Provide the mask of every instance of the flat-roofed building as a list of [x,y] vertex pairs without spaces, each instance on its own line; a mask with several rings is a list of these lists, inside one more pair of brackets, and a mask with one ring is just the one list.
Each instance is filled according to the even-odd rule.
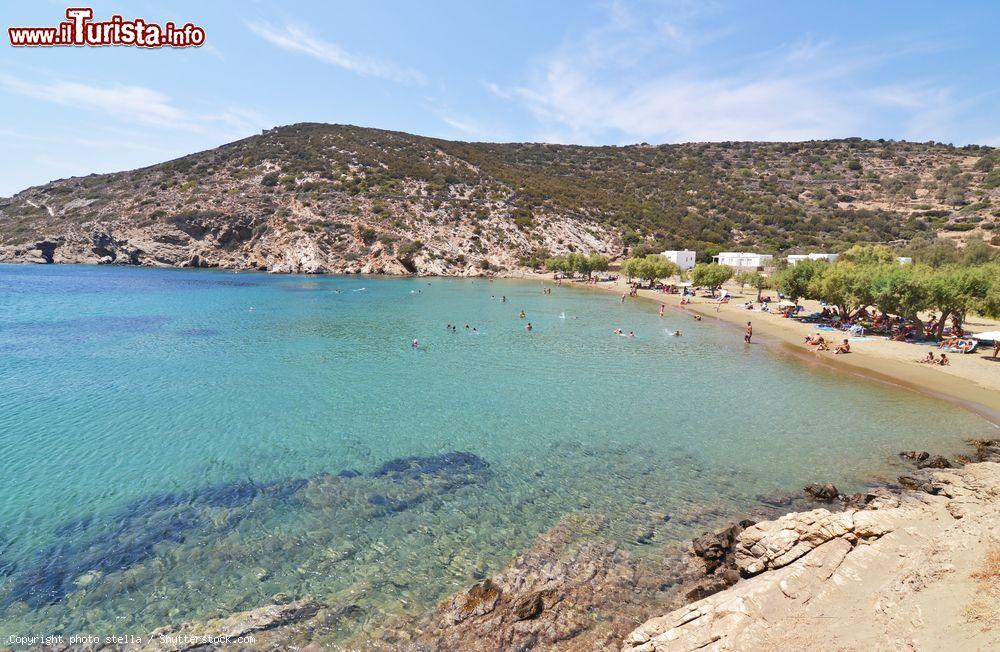
[[802,254],[790,255],[786,258],[789,265],[793,265],[803,260],[821,260],[833,263],[839,258],[839,254],[832,253],[810,253],[808,254]]
[[681,270],[688,270],[693,268],[696,263],[696,252],[691,250],[669,250],[661,253],[661,255],[678,265]]
[[737,269],[759,271],[772,265],[773,261],[773,255],[748,252],[722,252],[712,258],[719,264],[729,266]]

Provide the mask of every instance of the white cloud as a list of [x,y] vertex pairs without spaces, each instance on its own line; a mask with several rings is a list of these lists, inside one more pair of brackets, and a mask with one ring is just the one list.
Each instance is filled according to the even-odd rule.
[[[912,47],[894,50],[885,44],[874,50],[839,48],[832,40],[817,41],[809,37],[797,42],[755,52],[734,61],[718,61],[715,42],[732,34],[714,20],[704,31],[691,23],[692,13],[676,22],[634,19],[619,5],[613,5],[607,23],[570,41],[540,61],[527,83],[505,87],[484,81],[487,90],[498,97],[520,103],[537,117],[545,137],[580,142],[636,141],[667,142],[735,140],[796,140],[860,135],[942,140],[955,131],[960,109],[948,84],[920,79],[903,79],[885,84],[873,73],[893,58],[914,55]],[[878,133],[891,128],[895,133]]]
[[287,51],[304,54],[318,60],[364,76],[377,77],[400,82],[423,83],[424,77],[419,71],[403,66],[348,52],[338,45],[321,39],[303,27],[292,24],[277,27],[265,21],[247,22],[246,27],[268,42]]
[[244,135],[249,131],[255,131],[264,124],[264,118],[253,110],[242,108],[228,108],[208,113],[200,113],[180,108],[170,97],[159,91],[145,87],[119,84],[108,86],[91,85],[76,81],[57,80],[43,81],[29,81],[7,74],[0,74],[0,89],[9,93],[57,104],[101,113],[125,123],[134,123],[143,125],[197,132],[218,132],[220,128],[224,130],[223,135]]
[[8,92],[58,104],[102,112],[126,120],[161,126],[176,126],[184,122],[186,116],[184,111],[173,105],[168,97],[157,91],[145,87],[116,84],[108,87],[98,87],[72,81],[29,82],[3,73],[0,77],[0,88]]

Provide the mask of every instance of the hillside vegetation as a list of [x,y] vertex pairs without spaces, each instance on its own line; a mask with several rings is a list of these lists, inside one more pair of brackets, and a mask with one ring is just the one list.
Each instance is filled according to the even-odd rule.
[[284,272],[343,272],[475,274],[540,265],[547,257],[574,252],[620,257],[671,248],[693,248],[703,257],[723,249],[756,249],[774,253],[814,250],[839,251],[859,242],[901,245],[944,238],[962,243],[970,239],[1000,245],[1000,151],[984,147],[853,139],[794,143],[700,143],[676,145],[610,147],[455,142],[350,126],[301,123],[143,169],[54,181],[0,201],[0,260],[20,260],[250,268]]

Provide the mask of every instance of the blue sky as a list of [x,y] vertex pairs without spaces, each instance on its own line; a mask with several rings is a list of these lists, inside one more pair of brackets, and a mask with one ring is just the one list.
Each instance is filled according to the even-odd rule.
[[206,28],[207,44],[198,49],[74,48],[11,48],[6,39],[7,26],[58,24],[67,4],[42,1],[5,6],[0,61],[0,197],[55,178],[138,167],[223,144],[273,126],[305,121],[358,124],[453,139],[611,144],[723,140],[791,140],[854,136],[1000,145],[1000,2],[686,2],[486,1],[366,2],[202,2],[94,2],[97,20],[115,13],[156,22],[193,22]]

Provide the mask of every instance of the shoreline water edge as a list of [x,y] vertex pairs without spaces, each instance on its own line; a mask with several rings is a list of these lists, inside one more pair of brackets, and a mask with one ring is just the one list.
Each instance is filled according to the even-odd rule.
[[[925,451],[900,452],[915,468],[895,482],[876,482],[863,492],[844,497],[821,476],[802,493],[777,497],[758,511],[656,559],[638,558],[603,536],[600,517],[569,513],[505,569],[444,600],[436,611],[418,623],[399,623],[382,641],[357,642],[357,649],[622,649],[644,652],[689,649],[740,649],[741,645],[806,643],[805,637],[793,641],[781,618],[794,622],[794,609],[803,609],[803,595],[834,596],[829,577],[856,571],[847,563],[881,546],[896,555],[909,545],[916,550],[962,526],[968,539],[980,538],[977,555],[997,533],[988,516],[1000,501],[1000,439],[970,441],[972,451],[953,460]],[[295,647],[306,650],[327,649],[311,640],[313,631],[352,616],[352,605],[328,605],[312,596],[277,601],[252,610],[189,623],[165,625],[137,641],[45,641],[0,647],[46,650],[170,650]],[[814,366],[908,389],[967,409],[1000,426],[1000,392],[967,379],[876,355],[814,356],[799,345],[799,334],[771,323],[775,319],[703,302],[679,306],[679,297],[640,289],[637,298],[741,328],[743,320],[752,320],[756,335],[771,352]],[[911,640],[894,628],[891,638],[844,638],[844,644],[902,643]],[[623,285],[567,283],[575,288],[620,292]],[[902,533],[923,522],[933,522],[916,542]],[[947,649],[939,639],[919,639],[916,649]],[[549,276],[521,274],[503,278],[553,283]],[[789,581],[800,593],[789,595]],[[821,640],[817,629],[810,641]]]

